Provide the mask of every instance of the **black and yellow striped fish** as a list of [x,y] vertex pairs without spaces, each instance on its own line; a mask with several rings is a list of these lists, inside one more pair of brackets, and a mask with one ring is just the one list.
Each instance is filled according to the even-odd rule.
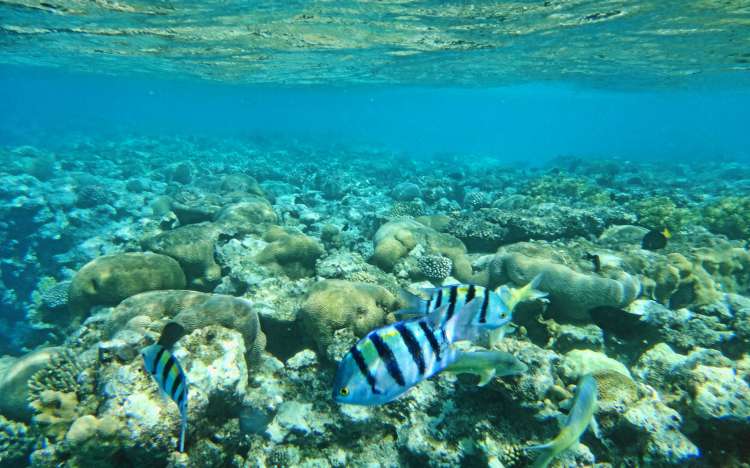
[[146,370],[153,376],[161,390],[168,395],[178,406],[181,417],[181,428],[179,442],[179,451],[184,453],[184,446],[187,424],[188,383],[184,372],[178,361],[168,349],[184,334],[184,330],[178,323],[171,322],[166,325],[158,342],[141,350]]

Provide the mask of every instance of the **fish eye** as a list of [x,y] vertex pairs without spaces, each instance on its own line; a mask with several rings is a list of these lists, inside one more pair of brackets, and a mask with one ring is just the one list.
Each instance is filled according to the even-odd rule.
[[342,387],[339,392],[341,396],[348,396],[350,392],[349,391],[348,387]]

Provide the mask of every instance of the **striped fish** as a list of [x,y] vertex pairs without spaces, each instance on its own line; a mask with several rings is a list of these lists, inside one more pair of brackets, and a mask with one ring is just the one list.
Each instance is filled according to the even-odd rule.
[[541,275],[538,275],[524,287],[516,289],[504,285],[494,290],[477,285],[467,284],[450,285],[426,290],[430,297],[426,299],[412,295],[406,296],[407,308],[398,313],[403,316],[416,315],[436,316],[435,312],[439,309],[445,310],[443,315],[437,314],[440,318],[439,326],[445,327],[456,314],[465,316],[455,323],[466,323],[471,325],[463,328],[465,335],[458,334],[454,336],[454,340],[469,339],[474,339],[480,330],[500,330],[507,326],[512,320],[512,313],[516,305],[521,302],[538,299],[546,296],[546,293],[536,290],[541,281]]
[[141,352],[146,369],[153,377],[162,391],[169,396],[178,406],[181,417],[181,428],[179,442],[179,451],[184,453],[184,446],[187,424],[188,383],[184,372],[179,362],[168,349],[184,334],[184,328],[171,321],[165,328],[158,342],[144,348]]
[[525,371],[525,366],[510,354],[498,352],[464,352],[455,348],[449,330],[461,328],[453,325],[459,320],[457,315],[446,322],[447,327],[435,326],[435,319],[444,317],[448,305],[444,305],[429,316],[414,320],[402,321],[374,330],[352,347],[340,363],[334,380],[333,399],[340,403],[363,405],[377,405],[391,402],[420,382],[444,370],[454,369],[456,373],[472,373],[480,375],[482,384],[486,383],[495,375],[509,375]]

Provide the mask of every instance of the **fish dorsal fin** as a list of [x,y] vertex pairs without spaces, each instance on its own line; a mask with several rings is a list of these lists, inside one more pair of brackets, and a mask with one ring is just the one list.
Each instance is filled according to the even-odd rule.
[[185,330],[183,326],[176,322],[170,322],[165,325],[157,344],[167,349],[171,349],[174,345],[181,337],[185,335]]

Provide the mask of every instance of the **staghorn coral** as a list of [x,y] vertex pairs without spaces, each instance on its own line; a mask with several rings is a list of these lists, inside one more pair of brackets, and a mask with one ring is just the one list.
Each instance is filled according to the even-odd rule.
[[[200,223],[180,227],[142,240],[141,244],[143,248],[173,258],[178,262],[185,274],[189,285],[193,288],[201,290],[211,289],[221,279],[221,269],[214,259],[214,247],[219,234],[218,228],[209,223]],[[158,289],[182,289],[185,284],[163,287]]]
[[[28,390],[28,399],[29,403],[32,407],[42,401],[44,392],[52,391],[70,395],[74,395],[80,398],[83,394],[82,387],[78,380],[78,376],[83,370],[74,353],[71,349],[64,348],[58,353],[52,355],[47,365],[32,375],[27,384]],[[94,389],[86,389],[92,391]]]
[[299,233],[290,233],[278,227],[268,229],[264,238],[269,243],[256,257],[256,261],[274,270],[282,273],[294,279],[310,276],[314,274],[316,260],[324,254],[324,249],[316,240]]
[[446,278],[450,275],[453,266],[452,262],[449,258],[438,255],[424,255],[418,261],[418,265],[421,272],[428,280],[436,284],[440,284]]
[[77,272],[70,285],[69,300],[72,317],[64,315],[57,317],[55,321],[62,321],[67,325],[70,320],[76,321],[82,319],[93,305],[114,305],[128,297],[145,291],[163,289],[178,289],[185,286],[185,276],[179,264],[172,258],[163,255],[147,253],[126,253],[103,256],[88,263]]
[[396,297],[380,286],[364,283],[357,283],[341,280],[324,280],[311,287],[307,298],[301,307],[300,314],[301,322],[308,336],[317,344],[320,351],[325,352],[333,337],[335,331],[344,328],[351,327],[357,336],[362,336],[373,329],[383,324],[388,313],[397,308],[398,304]]

